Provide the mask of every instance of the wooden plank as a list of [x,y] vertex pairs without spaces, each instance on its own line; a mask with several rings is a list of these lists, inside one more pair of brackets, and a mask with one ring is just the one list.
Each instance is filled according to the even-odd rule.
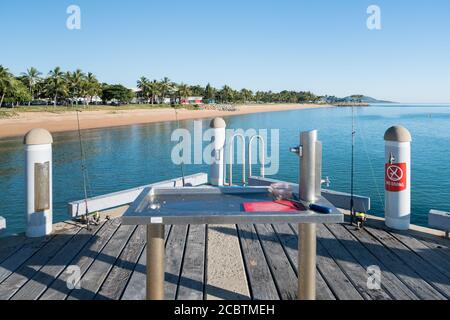
[[297,276],[292,267],[271,225],[265,224],[257,224],[255,227],[261,243],[264,254],[276,286],[279,295],[282,300],[293,300],[297,299],[298,281]]
[[66,267],[75,256],[84,246],[97,232],[103,225],[103,224],[94,227],[93,225],[91,231],[84,228],[78,233],[49,261],[13,296],[12,300],[33,300],[38,298]]
[[166,247],[165,266],[165,299],[170,300],[175,300],[179,281],[180,281],[180,277],[187,234],[188,229],[188,225],[174,225],[171,233],[167,241]]
[[318,255],[317,260],[318,268],[322,275],[324,279],[327,283],[338,300],[362,300],[362,297],[347,277],[342,271],[319,241],[317,244],[317,253]]
[[353,227],[347,226],[344,227],[353,235],[376,257],[380,260],[406,285],[421,299],[444,299],[444,296],[441,294],[425,281],[411,268],[381,243],[364,229],[357,230]]
[[450,296],[450,279],[443,274],[431,264],[426,261],[396,239],[390,234],[384,230],[372,228],[367,228],[367,231],[376,237],[402,260],[408,265],[418,274],[448,299]]
[[188,235],[182,268],[178,291],[177,295],[177,299],[182,300],[199,300],[203,299],[204,291],[205,257],[205,247],[206,225],[189,225]]
[[391,298],[385,291],[383,288],[377,290],[369,289],[367,285],[367,281],[368,277],[366,271],[350,253],[322,223],[317,226],[317,232],[318,240],[328,252],[341,269],[347,276],[354,286],[365,300],[390,300]]
[[[95,236],[93,236],[85,246],[68,265],[77,265],[80,269],[80,275],[82,276],[93,262],[100,252],[108,242],[120,225],[120,219],[113,219],[104,223],[103,227],[99,230]],[[59,274],[59,275],[56,279],[48,288],[39,299],[44,300],[65,300],[71,291],[67,284],[68,280],[72,273],[67,271],[67,265],[65,271]]]
[[142,225],[138,226],[128,242],[122,252],[108,276],[105,280],[100,290],[95,297],[96,300],[119,300],[132,273],[146,243],[146,226]]
[[13,235],[15,236],[11,236],[4,238],[0,238],[0,265],[10,256],[15,253],[26,244],[31,242],[23,235]]
[[5,300],[9,299],[30,279],[62,248],[63,248],[65,244],[72,240],[73,236],[78,233],[81,229],[80,227],[74,227],[61,234],[57,234],[43,247],[31,257],[19,268],[4,281],[3,282],[0,287],[0,300]]
[[417,239],[428,247],[432,249],[443,258],[448,259],[450,258],[450,248],[446,247],[439,243],[437,243],[428,239],[423,239],[419,238]]
[[146,300],[146,245],[145,245],[137,263],[131,275],[128,283],[125,288],[121,298],[121,300]]
[[[363,300],[363,298],[358,291],[340,268],[339,266],[334,260],[329,253],[321,243],[322,242],[317,241],[317,266],[324,279],[338,300]],[[294,232],[298,234],[298,225],[291,225],[294,231]]]
[[113,236],[97,257],[81,279],[81,289],[73,289],[68,297],[69,300],[79,299],[80,300],[89,300],[93,299],[111,270],[117,258],[120,254],[128,241],[136,226],[127,226],[121,225]]
[[410,236],[391,231],[389,233],[411,250],[421,257],[426,261],[431,264],[443,274],[450,279],[450,259],[447,259],[437,252],[418,240]]
[[[283,247],[297,276],[298,274],[298,238],[291,228],[288,224],[274,224],[273,226],[276,232],[278,238]],[[316,276],[316,298],[319,300],[334,300],[336,299],[332,292],[326,283],[319,271],[317,269]]]
[[279,296],[272,276],[266,260],[259,240],[253,225],[247,224],[237,225],[240,242],[245,264],[250,291],[252,299],[259,300],[278,300]]
[[397,277],[397,276],[378,259],[367,250],[352,234],[347,231],[343,225],[337,224],[330,224],[326,226],[340,242],[353,256],[362,266],[362,267],[366,269],[370,266],[378,266],[382,274],[382,280],[381,285],[394,299],[403,300],[415,300],[419,298],[401,281]]
[[[450,239],[443,236],[436,235],[442,231],[437,231],[433,229],[419,227],[418,230],[414,229],[410,229],[406,231],[402,231],[396,230],[397,233],[400,233],[409,235],[420,240],[430,241],[431,242],[436,243],[449,250],[450,250]],[[385,230],[389,229],[383,224],[381,224],[382,226],[381,228],[376,225],[374,227]],[[443,231],[442,234],[444,234]]]
[[[138,261],[127,285],[121,298],[123,300],[146,300],[146,245],[144,248]],[[170,230],[175,226],[165,226],[165,238],[166,244],[169,236],[175,233]],[[165,247],[167,248],[167,243]],[[187,228],[187,226],[184,227]],[[167,254],[166,257],[167,260]]]
[[0,284],[27,260],[48,243],[53,237],[53,235],[50,236],[43,237],[41,238],[33,239],[33,241],[28,242],[21,248],[11,255],[0,264]]

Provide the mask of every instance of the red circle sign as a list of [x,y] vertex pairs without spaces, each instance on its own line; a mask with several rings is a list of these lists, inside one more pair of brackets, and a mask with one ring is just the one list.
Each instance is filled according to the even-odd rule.
[[386,172],[388,176],[391,181],[400,181],[402,178],[404,174],[402,168],[397,165],[391,165],[387,167],[387,172]]
[[387,163],[385,166],[385,190],[393,192],[398,192],[406,189],[407,185],[406,172],[406,163],[401,163],[391,164]]

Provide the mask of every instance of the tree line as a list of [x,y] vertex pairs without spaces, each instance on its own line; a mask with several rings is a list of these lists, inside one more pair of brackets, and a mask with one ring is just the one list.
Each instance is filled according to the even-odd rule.
[[100,83],[93,73],[85,73],[79,69],[72,71],[63,71],[59,66],[49,71],[45,76],[33,66],[17,76],[13,75],[8,69],[0,64],[0,106],[13,106],[39,104],[68,105],[110,103],[126,104],[131,102],[155,104],[170,103],[181,103],[182,99],[191,96],[203,97],[203,101],[207,103],[245,103],[249,102],[268,103],[293,103],[316,102],[320,98],[312,93],[304,91],[292,91],[284,90],[280,92],[264,91],[254,91],[247,89],[236,90],[227,85],[220,88],[215,88],[209,84],[205,86],[173,82],[166,77],[160,80],[151,80],[142,76],[137,82],[137,92],[118,84]]

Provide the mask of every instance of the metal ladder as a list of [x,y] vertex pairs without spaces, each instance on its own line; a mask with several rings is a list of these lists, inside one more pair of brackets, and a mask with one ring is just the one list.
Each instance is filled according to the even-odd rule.
[[[227,172],[226,166],[224,166],[224,184],[229,186],[233,186],[233,170],[234,148],[234,142],[235,138],[240,138],[242,142],[242,153],[243,157],[242,168],[242,185],[246,185],[246,160],[247,156],[246,151],[246,140],[244,135],[239,133],[235,133],[231,138],[228,144],[228,158],[229,162],[228,166],[229,176],[228,182],[226,182]],[[250,137],[248,146],[249,176],[250,178],[252,175],[252,143],[256,140],[260,142],[262,148],[261,167],[261,176],[265,178],[265,151],[266,153],[264,138],[260,135],[255,135]]]

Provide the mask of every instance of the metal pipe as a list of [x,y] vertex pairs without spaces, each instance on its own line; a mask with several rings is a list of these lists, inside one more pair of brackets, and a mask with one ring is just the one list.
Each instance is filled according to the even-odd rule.
[[316,285],[315,287],[316,279],[316,224],[299,224],[298,227],[298,299],[303,300],[316,300]]
[[238,137],[242,139],[242,153],[243,157],[242,170],[242,183],[244,184],[246,183],[245,166],[246,151],[245,146],[245,139],[244,135],[237,133],[231,137],[229,145],[229,186],[232,186],[232,168],[234,152],[233,147],[235,137]]
[[315,153],[316,153],[315,158],[315,194],[316,198],[320,198],[321,194],[322,180],[322,142],[317,140],[316,144],[316,148]]
[[164,300],[164,257],[165,253],[164,242],[164,224],[149,224],[147,227],[147,263],[147,277],[146,292],[147,300]]
[[[306,132],[302,132],[300,138],[301,151],[300,156],[300,176],[299,191],[300,199],[307,202],[314,202],[320,194],[321,182],[321,144],[317,140],[317,130],[313,130]],[[316,224],[298,224],[298,298],[302,300],[315,300],[316,294],[315,290],[316,276]]]
[[262,177],[265,177],[265,167],[264,169],[265,163],[265,151],[266,153],[265,147],[265,143],[263,137],[260,135],[255,135],[250,138],[249,143],[249,148],[248,146],[249,152],[248,156],[249,158],[249,176],[252,176],[252,143],[255,138],[261,142],[262,153],[261,162],[261,169],[260,173]]
[[315,179],[316,171],[315,167],[316,155],[317,130],[311,130],[313,131],[302,132],[300,138],[300,143],[302,150],[300,164],[300,176],[299,191],[300,199],[308,202],[312,202],[316,200],[316,196]]

